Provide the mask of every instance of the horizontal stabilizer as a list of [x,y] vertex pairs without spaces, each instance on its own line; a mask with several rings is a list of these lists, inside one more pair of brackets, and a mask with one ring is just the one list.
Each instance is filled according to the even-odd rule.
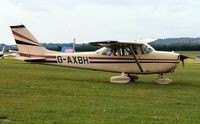
[[18,53],[20,51],[14,50],[7,50],[11,53]]

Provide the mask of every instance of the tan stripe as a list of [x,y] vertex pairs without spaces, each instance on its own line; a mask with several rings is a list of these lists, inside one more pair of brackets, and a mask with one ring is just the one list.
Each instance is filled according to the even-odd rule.
[[40,46],[41,46],[39,43],[29,38],[18,33],[12,30],[12,33],[17,36],[21,38],[24,38],[25,39],[33,42]]

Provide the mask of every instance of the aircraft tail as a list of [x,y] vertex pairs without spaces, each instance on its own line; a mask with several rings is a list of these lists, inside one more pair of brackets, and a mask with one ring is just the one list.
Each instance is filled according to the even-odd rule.
[[5,49],[5,45],[2,49],[2,52],[0,53],[4,53]]
[[22,57],[26,57],[30,58],[36,56],[42,56],[48,52],[48,50],[42,46],[39,42],[28,30],[24,25],[19,25],[15,26],[10,26],[11,29],[15,39],[15,41],[17,45],[17,47],[19,51],[19,55]]

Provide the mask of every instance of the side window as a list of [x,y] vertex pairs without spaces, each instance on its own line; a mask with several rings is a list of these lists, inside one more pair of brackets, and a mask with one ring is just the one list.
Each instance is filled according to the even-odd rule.
[[102,55],[113,56],[117,56],[121,55],[120,52],[120,50],[116,48],[109,48],[105,49],[102,53]]
[[109,48],[105,49],[102,53],[102,55],[105,55],[110,56],[111,54],[111,50],[112,49]]
[[[117,50],[117,55],[124,56],[128,56],[132,55],[132,51],[131,51],[130,47],[123,47],[118,49]],[[134,52],[136,55],[141,54],[141,48],[139,47],[134,47],[132,48]]]
[[[128,56],[132,55],[132,51],[131,51],[130,47],[123,47],[119,48],[112,48],[110,54],[111,52],[110,56]],[[138,47],[134,47],[132,48],[135,54],[137,55],[142,54],[141,47],[137,46]]]
[[120,55],[123,56],[127,56],[131,55],[131,51],[129,47],[122,47],[124,48],[120,48],[119,51]]
[[124,55],[127,56],[131,55],[131,53],[130,48],[124,48]]
[[[103,50],[102,55],[111,56],[128,56],[132,55],[132,51],[131,51],[130,47],[124,47],[118,48],[114,47],[116,48],[108,48],[104,49],[104,52]],[[152,51],[153,50],[146,45],[141,45],[143,46],[133,46],[132,48],[135,54],[137,55],[146,54]]]
[[140,55],[144,53],[143,52],[141,49],[141,46],[136,46],[132,47],[134,52],[135,52],[136,55]]

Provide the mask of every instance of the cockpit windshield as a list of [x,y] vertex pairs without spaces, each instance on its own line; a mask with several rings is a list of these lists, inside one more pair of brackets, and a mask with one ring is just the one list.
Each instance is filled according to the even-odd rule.
[[147,54],[153,51],[155,51],[155,49],[149,45],[147,44],[143,44],[141,47],[142,50],[144,54]]

